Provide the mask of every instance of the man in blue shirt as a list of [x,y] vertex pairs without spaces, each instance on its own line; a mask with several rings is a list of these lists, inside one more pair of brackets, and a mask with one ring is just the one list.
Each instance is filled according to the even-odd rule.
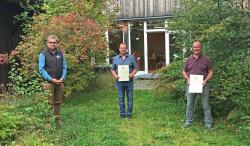
[[63,81],[65,80],[67,72],[67,67],[66,63],[65,58],[62,52],[57,49],[58,43],[58,38],[53,35],[49,35],[47,39],[47,48],[40,53],[39,58],[39,72],[44,80],[47,82],[43,84],[45,90],[49,90],[52,94],[48,97],[48,101],[52,106],[54,110],[55,121],[58,127],[59,126],[60,127],[62,123],[61,120],[60,109],[60,105],[61,105],[63,90],[62,92],[63,85]]
[[[133,78],[134,76],[137,72],[137,65],[134,56],[128,54],[126,45],[125,43],[121,43],[119,47],[119,50],[120,54],[114,57],[111,69],[112,76],[116,79],[116,86],[118,90],[119,101],[120,111],[120,117],[125,118],[126,116],[131,119],[133,107]],[[129,81],[118,81],[119,77],[118,72],[118,66],[121,65],[129,65]],[[127,100],[127,104],[128,108],[126,113],[124,100],[125,94],[126,92]]]

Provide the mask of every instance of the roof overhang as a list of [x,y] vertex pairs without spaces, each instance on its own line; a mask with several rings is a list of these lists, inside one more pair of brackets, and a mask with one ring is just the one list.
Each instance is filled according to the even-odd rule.
[[[19,5],[22,1],[24,3],[27,1],[25,0],[0,0],[6,2],[13,4]],[[43,2],[43,0],[29,0],[29,3],[39,2]]]
[[22,0],[3,0],[3,1],[15,4],[19,4]]
[[140,17],[126,18],[116,18],[115,21],[125,21],[140,20],[145,20],[160,19],[168,19],[173,17],[173,15],[168,15],[164,16],[160,16],[146,17]]

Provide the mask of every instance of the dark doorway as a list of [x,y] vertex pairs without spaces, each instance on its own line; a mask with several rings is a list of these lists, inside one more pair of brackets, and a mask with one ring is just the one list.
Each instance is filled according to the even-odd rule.
[[147,37],[148,45],[148,69],[150,73],[152,73],[164,66],[165,66],[165,32],[158,32],[156,33],[148,33],[148,39]]

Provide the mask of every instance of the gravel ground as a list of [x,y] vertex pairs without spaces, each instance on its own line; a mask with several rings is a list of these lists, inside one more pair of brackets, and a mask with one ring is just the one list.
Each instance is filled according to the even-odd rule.
[[136,90],[140,89],[143,90],[147,89],[145,90],[149,90],[153,89],[153,81],[155,80],[147,80],[143,79],[145,80],[141,79],[135,79],[134,82],[134,89]]

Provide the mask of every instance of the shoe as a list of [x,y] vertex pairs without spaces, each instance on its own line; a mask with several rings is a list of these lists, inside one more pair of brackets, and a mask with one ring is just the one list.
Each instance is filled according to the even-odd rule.
[[182,127],[185,128],[187,128],[191,126],[193,124],[189,123],[185,122],[187,123],[184,123]]
[[54,122],[56,123],[56,128],[61,128],[63,124],[61,120],[62,119],[58,119]]
[[126,117],[125,114],[120,114],[121,119],[122,118],[125,118]]
[[210,131],[212,128],[212,124],[205,124],[205,125]]
[[127,115],[127,118],[130,119],[132,118],[132,115]]

